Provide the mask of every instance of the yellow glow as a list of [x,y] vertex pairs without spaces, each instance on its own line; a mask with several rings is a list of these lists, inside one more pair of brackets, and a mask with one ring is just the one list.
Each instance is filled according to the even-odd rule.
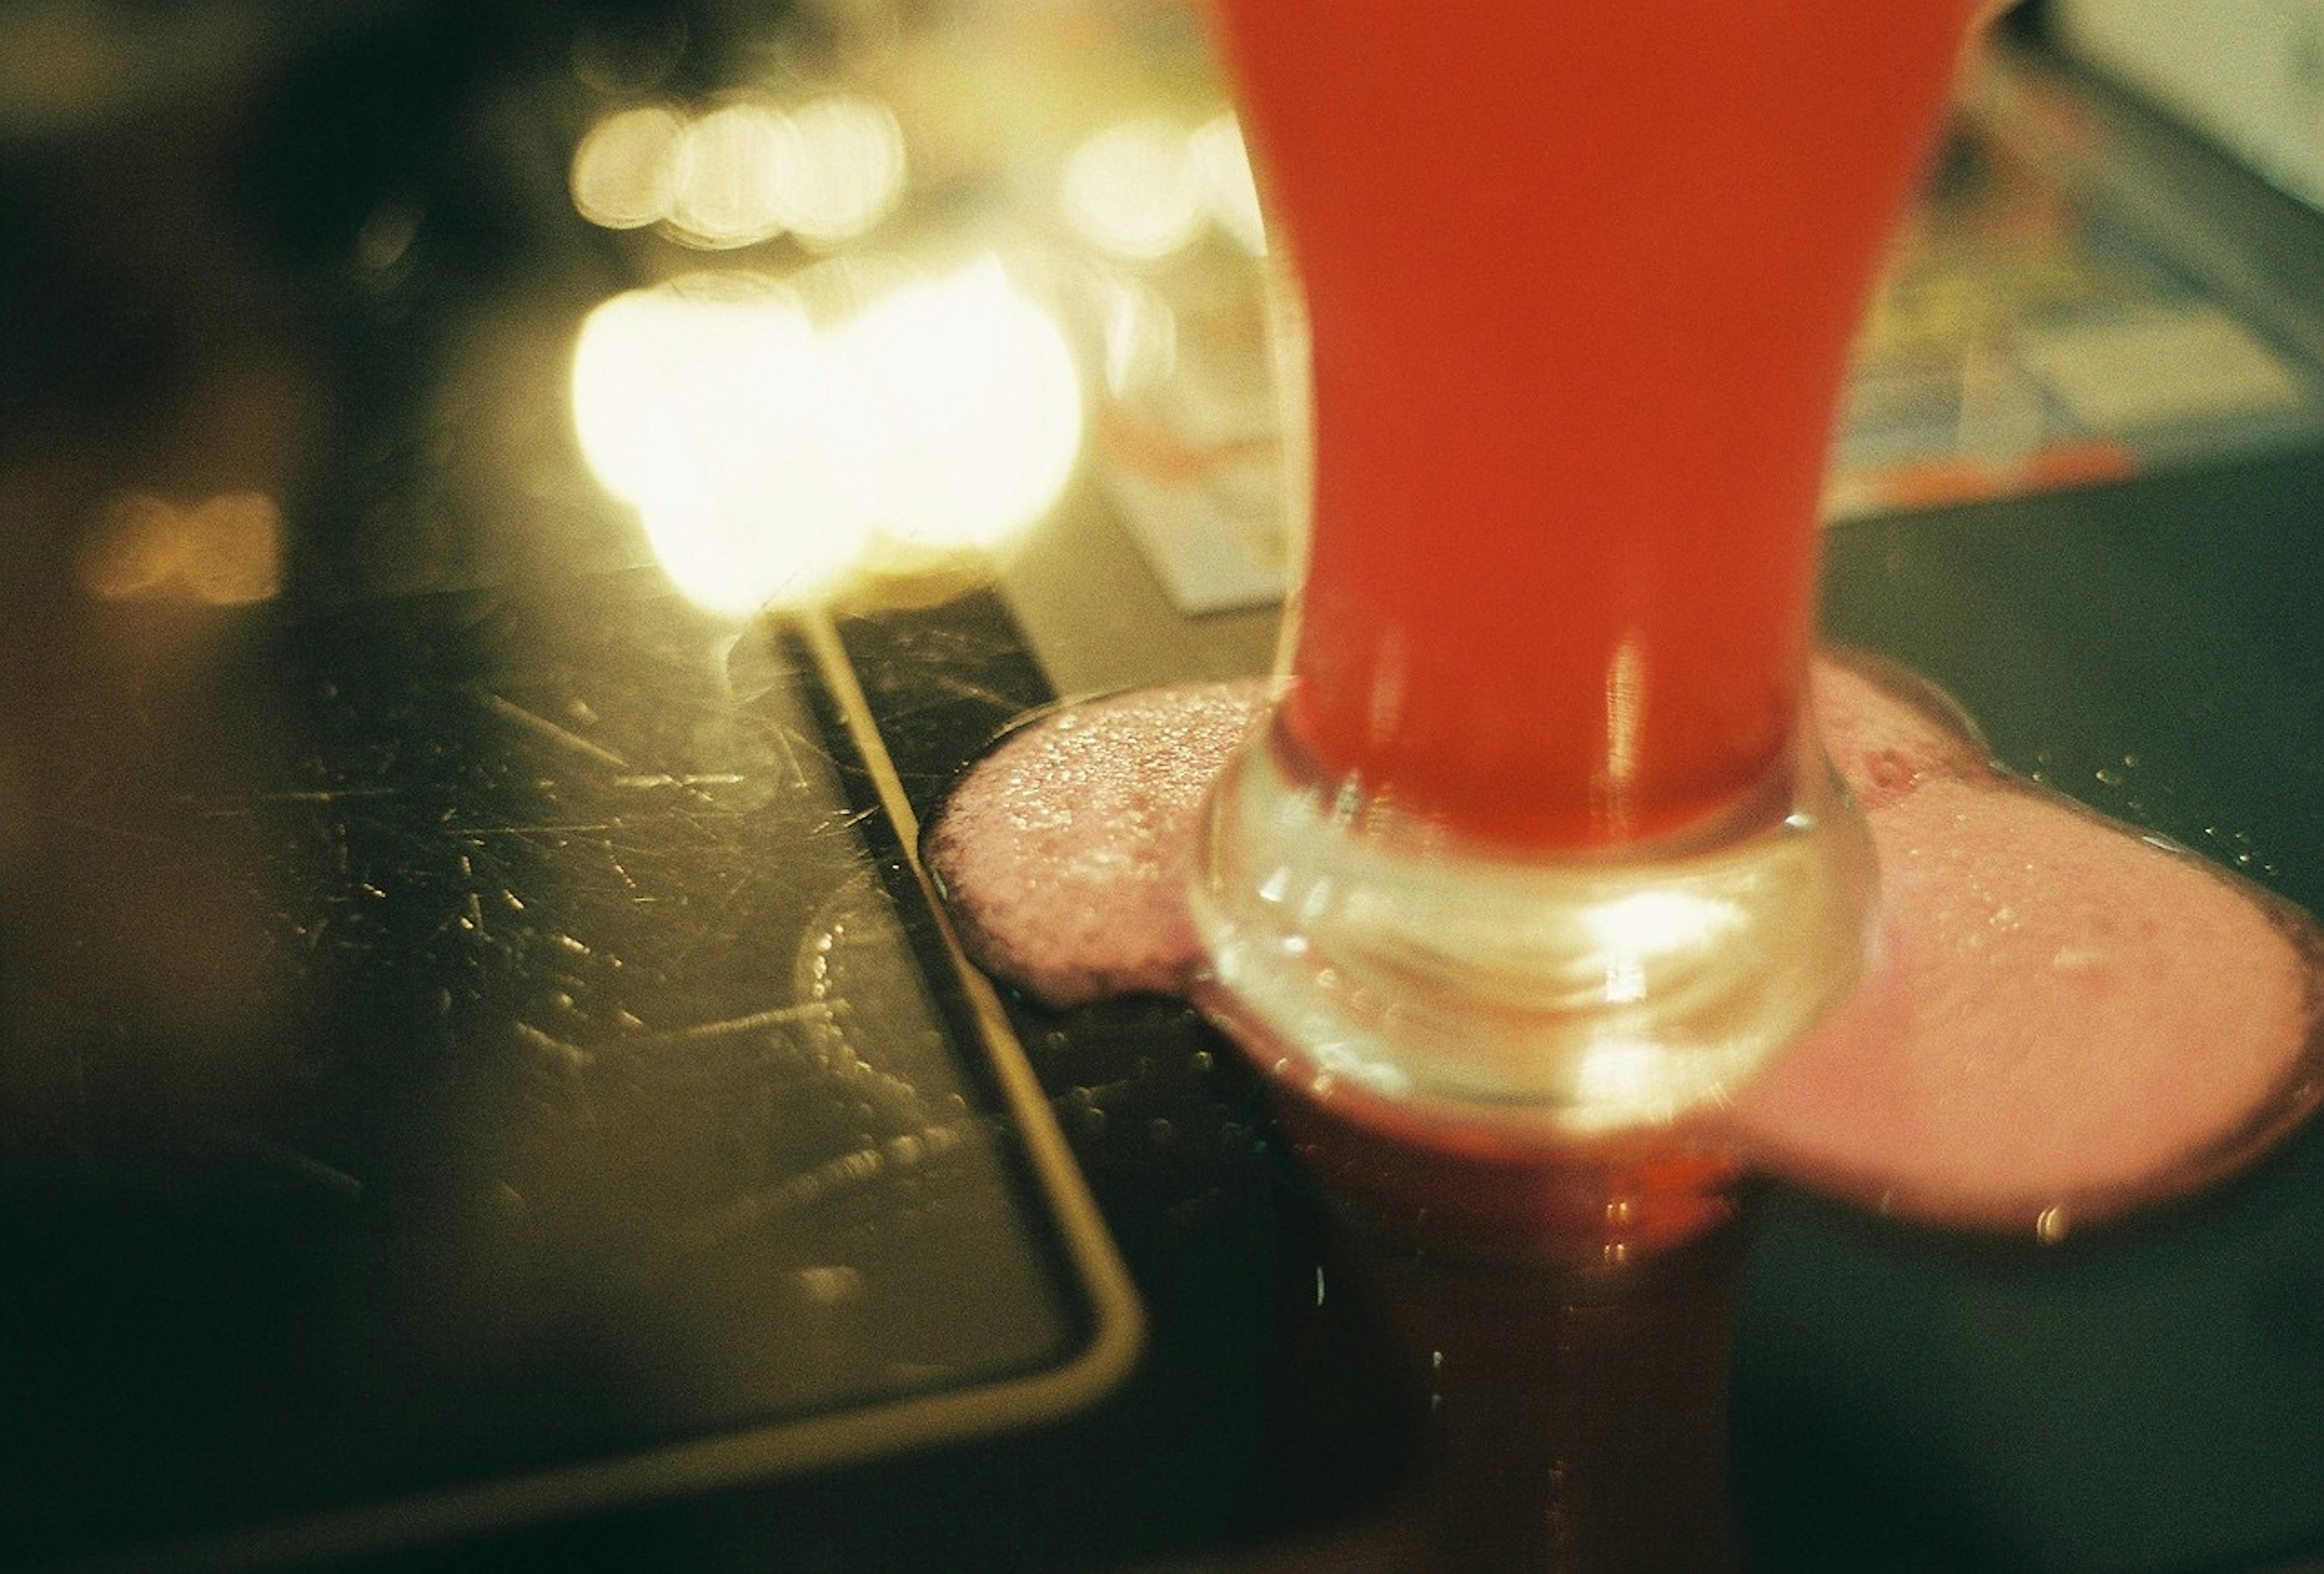
[[1199,235],[1204,217],[1185,130],[1166,119],[1143,117],[1115,124],[1093,134],[1068,157],[1062,175],[1061,203],[1069,223],[1084,240],[1110,254],[1129,260],[1157,260],[1184,248]]
[[98,600],[118,600],[146,597],[192,599],[214,605],[242,605],[272,599],[281,588],[282,534],[280,509],[272,497],[254,491],[217,494],[191,508],[182,508],[149,492],[129,492],[114,499],[102,511],[83,545],[78,564],[81,588]]
[[707,249],[737,247],[770,238],[783,231],[780,194],[791,181],[801,157],[789,119],[770,104],[738,99],[705,113],[686,127],[678,153],[669,222],[678,239]]
[[1013,290],[997,262],[988,259],[948,277],[899,290],[835,329],[827,337],[834,444],[866,486],[877,486],[879,522],[891,538],[918,546],[946,547],[996,544],[1047,511],[1070,474],[1082,438],[1083,396],[1071,352],[1053,318]]
[[179,511],[173,505],[150,493],[129,492],[108,502],[81,547],[78,566],[79,581],[85,592],[100,600],[117,600],[155,592],[176,572],[180,554]]
[[828,587],[861,553],[871,531],[869,516],[847,506],[819,436],[820,368],[813,327],[788,292],[769,280],[739,273],[694,275],[616,297],[594,311],[582,328],[573,367],[572,397],[576,432],[593,468],[607,489],[636,506],[658,557],[679,590],[704,605],[725,612],[746,612],[769,603],[807,599]]
[[893,115],[882,104],[855,95],[831,95],[801,106],[788,116],[797,157],[783,168],[774,197],[780,220],[800,238],[821,244],[850,239],[869,230],[895,208],[906,187],[904,138]]
[[1268,244],[1260,203],[1239,123],[1231,112],[1222,112],[1200,126],[1188,140],[1187,159],[1202,204],[1214,222],[1253,255],[1267,255]]
[[568,178],[576,209],[589,221],[608,228],[627,229],[653,225],[669,217],[676,195],[678,161],[687,124],[678,113],[665,106],[644,106],[617,111],[600,119],[583,138],[573,157]]
[[573,367],[574,421],[584,450],[603,484],[638,509],[657,555],[679,589],[704,604],[731,612],[813,599],[886,546],[922,551],[990,545],[1032,522],[1052,504],[1069,477],[1081,444],[1083,393],[1067,344],[1053,318],[1013,288],[998,262],[987,258],[948,276],[893,286],[829,324],[817,324],[789,288],[748,273],[697,274],[605,301],[583,325]]
[[256,492],[236,492],[213,497],[193,511],[185,523],[180,572],[196,597],[213,605],[251,604],[272,599],[281,589],[281,525],[279,507],[272,497]]
[[1603,1109],[1630,1113],[1669,1100],[1672,1093],[1667,1076],[1668,1050],[1648,1042],[1610,1036],[1591,1043],[1583,1052],[1576,1074],[1576,1100],[1583,1109]]

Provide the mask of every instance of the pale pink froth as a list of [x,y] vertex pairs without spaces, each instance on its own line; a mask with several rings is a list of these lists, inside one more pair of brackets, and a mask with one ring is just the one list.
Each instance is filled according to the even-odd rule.
[[2109,1213],[2152,1191],[2158,1177],[2190,1185],[2215,1173],[2212,1153],[2269,1112],[2287,1118],[2315,1094],[2293,1086],[2312,1027],[2310,961],[2283,913],[2187,852],[2163,849],[2019,784],[1932,780],[1869,815],[1881,865],[1884,953],[1872,977],[1840,1010],[1738,1096],[1732,1119],[1770,1169],[1910,1215],[2061,1228]]
[[[2324,1099],[2319,1067],[2318,939],[2313,921],[2187,852],[2163,847],[1997,770],[1949,700],[1878,662],[1820,660],[1813,677],[1817,723],[1833,762],[1867,813],[1882,868],[1880,959],[1853,997],[1732,1100],[1729,1130],[1763,1168],[1875,1207],[1950,1222],[2057,1227],[2210,1178]],[[1201,962],[1184,895],[1199,812],[1209,783],[1264,709],[1266,688],[1256,682],[1146,690],[1050,713],[1014,733],[971,772],[930,833],[926,850],[980,962],[1055,1006],[1120,993],[1185,991]]]
[[1885,663],[1853,658],[1846,660],[1821,659],[1812,667],[1811,689],[1817,728],[1828,756],[1861,808],[1870,815],[1904,797],[1923,783],[1938,778],[1987,780],[1994,774],[1987,753],[1950,700],[1914,675]]
[[982,965],[1055,1006],[1070,1006],[1112,995],[1183,990],[1199,950],[1185,901],[1197,818],[1206,789],[1264,706],[1265,685],[1254,682],[1140,690],[1046,713],[1009,736],[955,789],[926,839],[924,853],[962,925],[964,943]]

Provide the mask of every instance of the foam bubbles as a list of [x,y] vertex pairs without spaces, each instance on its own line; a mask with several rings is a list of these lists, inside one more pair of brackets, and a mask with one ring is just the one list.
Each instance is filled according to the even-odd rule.
[[[1814,674],[1815,714],[1835,765],[1866,811],[1881,863],[1881,953],[1857,993],[1765,1073],[1733,1092],[1725,1139],[1763,1169],[1888,1213],[1953,1225],[2025,1230],[2040,1240],[2225,1174],[2293,1127],[2324,1097],[2324,942],[2313,920],[2228,872],[2000,771],[1951,702],[1907,674],[1872,661],[1823,659]],[[1184,894],[1207,786],[1265,708],[1265,686],[1249,683],[1146,690],[1051,713],[1012,735],[969,776],[929,834],[927,851],[981,962],[1000,975],[1060,1008],[1128,991],[1184,992],[1202,965]]]

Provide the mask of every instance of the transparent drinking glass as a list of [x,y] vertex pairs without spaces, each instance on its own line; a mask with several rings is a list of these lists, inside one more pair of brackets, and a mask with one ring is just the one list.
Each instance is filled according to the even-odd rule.
[[1826,443],[1852,334],[1888,235],[1939,127],[1971,1],[1742,0],[1621,6],[1336,0],[1212,0],[1261,182],[1305,299],[1311,510],[1276,708],[1216,790],[1194,894],[1217,1010],[1290,1086],[1425,1143],[1658,1144],[1792,1041],[1853,981],[1867,947],[1875,873],[1864,830],[1825,763],[1805,706]]
[[[1723,1530],[1672,1538],[1656,1521],[1715,1520],[1723,1488],[1723,1358],[1738,1256],[1718,1229],[1737,1215],[1738,1174],[1705,1118],[1852,986],[1871,943],[1877,879],[1868,833],[1825,760],[1806,705],[1826,446],[1851,339],[1890,231],[1935,140],[1974,0],[1690,0],[1615,6],[1492,0],[1208,0],[1277,244],[1303,303],[1292,417],[1311,499],[1273,709],[1213,791],[1192,896],[1208,965],[1200,997],[1270,1078],[1282,1126],[1328,1194],[1432,1266],[1385,1273],[1386,1298],[1419,1318],[1409,1343],[1441,1372],[1457,1344],[1470,1369],[1435,1390],[1496,1419],[1452,1447],[1464,1497],[1533,1414],[1533,1496],[1489,1561],[1718,1560]],[[1483,1266],[1448,1311],[1445,1263]],[[1666,1513],[1636,1490],[1659,1472]]]

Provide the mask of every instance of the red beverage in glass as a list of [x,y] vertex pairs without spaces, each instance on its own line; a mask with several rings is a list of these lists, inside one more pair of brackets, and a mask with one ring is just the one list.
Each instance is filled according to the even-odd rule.
[[1314,516],[1282,740],[1314,774],[1464,834],[1507,845],[1573,847],[1656,835],[1779,791],[1798,717],[1812,627],[1818,500],[1836,388],[1883,242],[1921,166],[1973,7],[1972,0],[1665,0],[1629,5],[1335,0],[1214,0],[1260,175],[1304,282],[1312,332]]
[[1280,1088],[1279,1118],[1309,1172],[1356,1218],[1436,1266],[1403,1275],[1391,1245],[1372,1276],[1411,1359],[1436,1374],[1423,1519],[1494,1527],[1482,1566],[1716,1567],[1728,1560],[1722,1505],[1724,1330],[1738,1273],[1734,1164],[1689,1134],[1851,985],[1865,954],[1873,877],[1863,824],[1835,794],[1804,713],[1826,443],[1848,350],[1884,244],[1934,135],[1975,0],[1655,0],[1610,6],[1523,0],[1211,0],[1261,181],[1304,290],[1308,327],[1312,515],[1284,696],[1214,788],[1190,899],[1209,965],[1195,992]]

